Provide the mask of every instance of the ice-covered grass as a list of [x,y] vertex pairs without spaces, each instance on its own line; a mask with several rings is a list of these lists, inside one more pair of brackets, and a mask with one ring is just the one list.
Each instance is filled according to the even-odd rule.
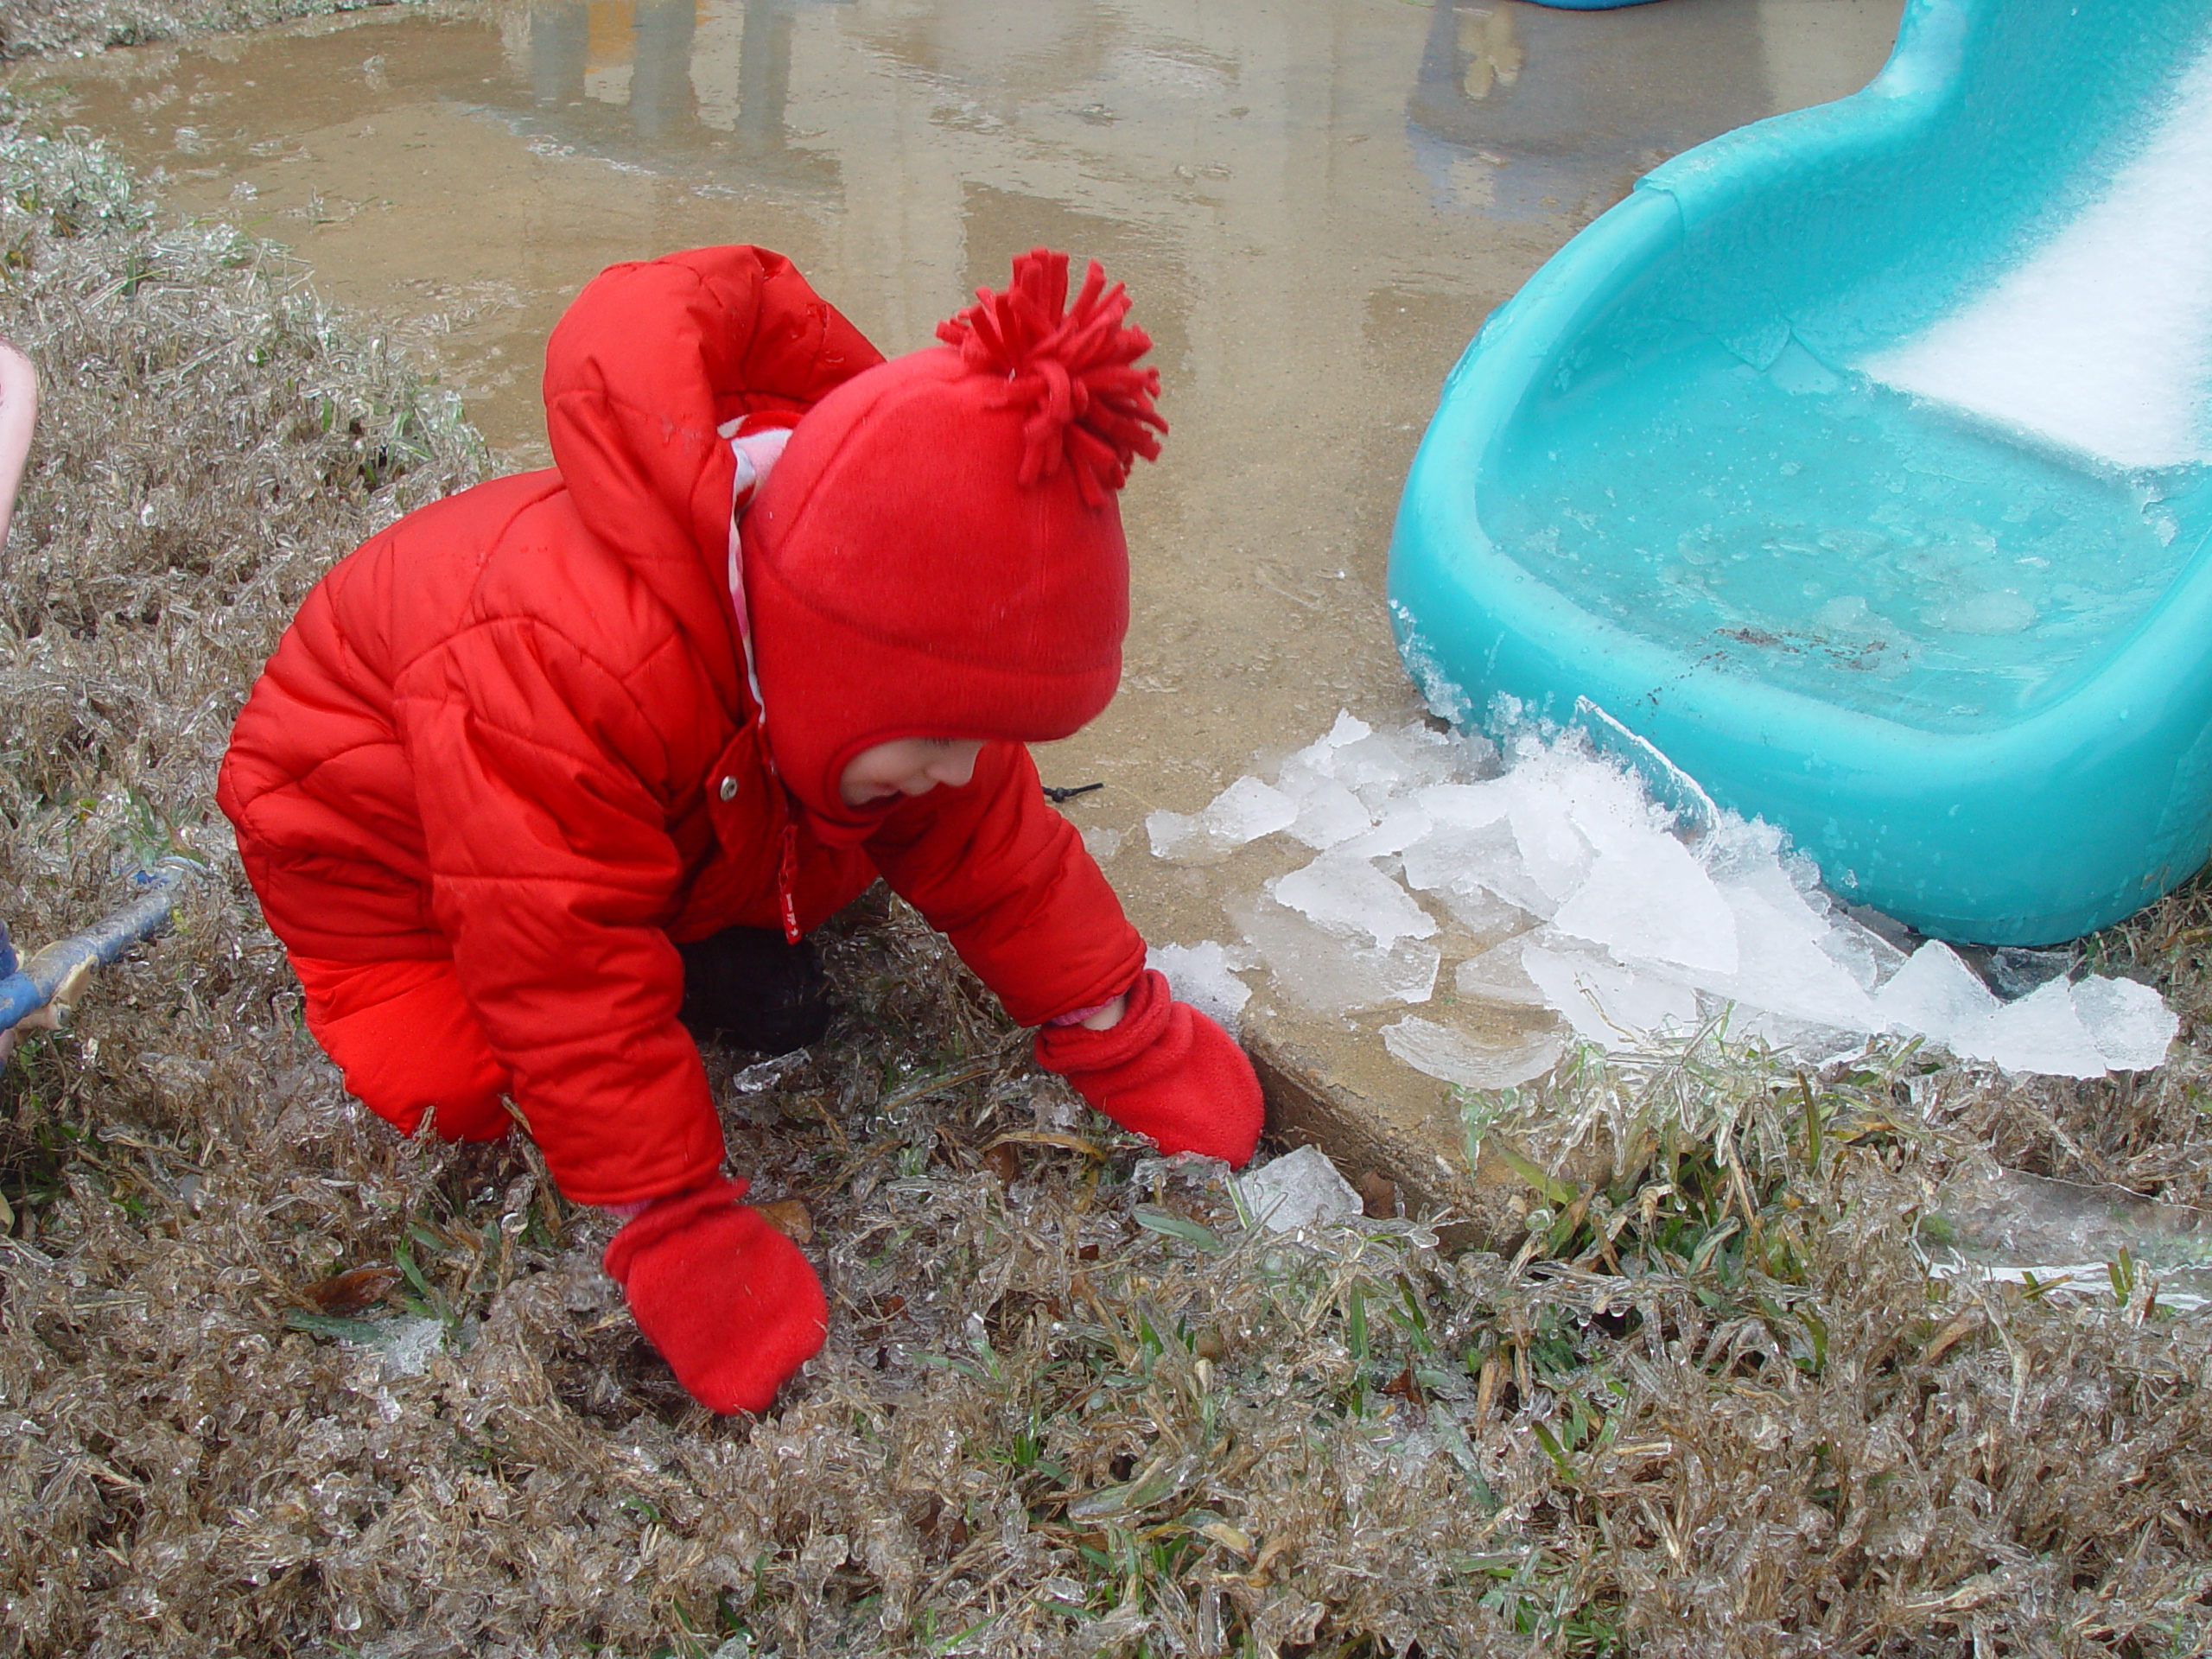
[[[2021,1166],[2204,1202],[2212,1164],[2199,1031],[2211,1010],[2212,889],[2193,887],[2091,946],[2097,966],[2156,975],[2190,1022],[2176,1059],[2117,1082],[2024,1081],[1924,1059],[1804,1071],[1711,1038],[1647,1057],[1580,1058],[1537,1090],[1486,1096],[1474,1127],[1527,1161],[1526,1235],[1451,1252],[1418,1223],[1346,1218],[1300,1243],[1244,1224],[1210,1172],[1176,1170],[1085,1115],[928,931],[878,895],[833,929],[829,964],[847,1009],[829,1044],[795,1059],[709,1055],[733,1142],[762,1197],[802,1201],[834,1306],[830,1346],[765,1420],[709,1421],[677,1393],[594,1265],[607,1224],[550,1192],[528,1148],[402,1144],[350,1109],[298,1026],[295,989],[206,810],[210,767],[232,710],[304,581],[390,512],[470,474],[468,439],[363,333],[280,287],[265,250],[170,233],[98,156],[0,127],[10,264],[0,327],[61,362],[16,537],[0,647],[10,749],[0,817],[7,918],[34,942],[105,907],[118,868],[179,832],[217,865],[175,933],[94,982],[73,1034],[34,1040],[0,1082],[1,1652],[38,1659],[247,1656],[1107,1656],[1669,1655],[2188,1653],[2209,1637],[2202,1327],[2144,1296],[2062,1307],[2020,1286],[1929,1285],[1914,1220],[1978,1139]],[[1549,1174],[1567,1135],[1615,1136],[1610,1179],[1584,1190]]]
[[[1192,822],[1239,821],[1319,849],[1307,864],[1268,881],[1237,917],[1281,997],[1313,1013],[1341,1016],[1431,1002],[1446,954],[1435,939],[1454,923],[1450,1003],[1551,1007],[1577,1039],[1618,1051],[1719,1021],[1786,1057],[1818,1065],[1885,1036],[1919,1040],[2012,1071],[2086,1078],[2157,1067],[2179,1026],[2154,988],[2127,979],[2055,977],[2020,999],[2003,1002],[1949,947],[1930,941],[1908,956],[1827,897],[1813,867],[1768,824],[1707,810],[1689,832],[1653,798],[1643,773],[1592,747],[1585,734],[1518,731],[1503,755],[1487,741],[1414,727],[1380,733],[1346,714],[1324,735],[1281,762],[1274,784],[1242,778]],[[1501,1087],[1525,1081],[1558,1060],[1562,1045],[1533,1040],[1482,1052],[1440,1006],[1437,1017],[1408,1015],[1383,1030],[1386,1046],[1406,1063],[1459,1086]],[[1154,839],[1154,852],[1172,857],[1192,842]],[[1216,1001],[1224,960],[1207,958]],[[1264,791],[1265,817],[1243,810]]]

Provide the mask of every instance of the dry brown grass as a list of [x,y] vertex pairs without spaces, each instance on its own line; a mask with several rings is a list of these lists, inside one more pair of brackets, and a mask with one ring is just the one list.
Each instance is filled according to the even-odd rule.
[[[378,522],[474,476],[467,429],[355,328],[321,313],[266,251],[223,235],[167,232],[97,151],[0,131],[6,265],[0,321],[46,371],[48,410],[0,601],[0,856],[10,922],[35,939],[104,909],[124,868],[178,837],[214,865],[175,931],[98,983],[73,1034],[35,1043],[0,1081],[0,1192],[10,1205],[0,1322],[0,1651],[22,1655],[1150,1654],[2163,1655],[2202,1652],[2212,1631],[2205,1320],[1928,1281],[1915,1225],[1980,1138],[2047,1168],[2196,1193],[2204,893],[2188,893],[2099,945],[2115,963],[2158,973],[2190,1014],[2190,1053],[2144,1084],[2025,1090],[1904,1057],[1808,1079],[1728,1046],[1573,1068],[1536,1099],[1479,1104],[1541,1160],[1592,1123],[1624,1150],[1603,1188],[1540,1190],[1527,1245],[1452,1255],[1413,1223],[1371,1224],[1304,1247],[1252,1235],[1214,1183],[1150,1165],[1026,1063],[1021,1039],[911,913],[875,898],[837,924],[829,955],[849,1011],[816,1054],[779,1069],[712,1057],[734,1142],[762,1195],[804,1200],[836,1313],[830,1347],[766,1419],[715,1421],[690,1405],[640,1343],[595,1262],[610,1224],[550,1192],[529,1150],[401,1143],[350,1109],[298,1022],[296,996],[208,807],[213,766],[238,701],[307,582]],[[382,1268],[366,1306],[334,1300],[328,1279]]]

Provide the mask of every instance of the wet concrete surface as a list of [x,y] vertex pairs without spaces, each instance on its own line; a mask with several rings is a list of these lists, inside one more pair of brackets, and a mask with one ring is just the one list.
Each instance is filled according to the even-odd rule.
[[[1388,535],[1400,484],[1444,376],[1485,316],[1560,244],[1659,160],[1737,124],[1854,90],[1887,55],[1901,0],[1675,0],[1613,12],[1555,11],[1507,0],[569,0],[534,5],[395,8],[209,45],[122,50],[30,73],[60,118],[105,136],[142,170],[161,169],[173,206],[290,245],[326,297],[378,318],[459,393],[504,466],[546,461],[537,386],[544,335],[575,290],[606,264],[712,242],[753,241],[785,251],[888,353],[929,344],[935,322],[1039,243],[1103,260],[1156,340],[1173,435],[1124,500],[1135,569],[1123,693],[1092,728],[1039,756],[1049,782],[1107,785],[1072,804],[1139,925],[1157,943],[1236,938],[1227,875],[1154,861],[1141,822],[1155,807],[1192,811],[1231,779],[1320,734],[1344,706],[1380,725],[1419,713],[1391,645],[1382,601]],[[1444,1086],[1389,1057],[1370,1028],[1273,1010],[1263,991],[1248,1014],[1282,1131],[1323,1139],[1358,1173],[1386,1173],[1408,1198],[1484,1215],[1497,1195],[1466,1179],[1465,1142]],[[1465,1006],[1452,1017],[1502,1043],[1541,1014]],[[1234,884],[1256,880],[1266,857],[1236,862]]]

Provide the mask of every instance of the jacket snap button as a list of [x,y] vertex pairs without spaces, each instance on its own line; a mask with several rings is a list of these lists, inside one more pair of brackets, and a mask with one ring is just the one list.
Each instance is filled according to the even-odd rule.
[[722,802],[727,803],[734,799],[738,791],[738,782],[734,776],[725,776],[720,782],[718,791],[719,798]]

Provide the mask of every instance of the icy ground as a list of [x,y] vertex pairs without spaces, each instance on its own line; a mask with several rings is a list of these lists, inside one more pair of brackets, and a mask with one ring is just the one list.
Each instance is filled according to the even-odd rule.
[[[1683,810],[1655,801],[1644,773],[1599,753],[1582,733],[1516,734],[1503,754],[1485,739],[1424,728],[1381,733],[1345,712],[1325,735],[1280,762],[1272,779],[1242,777],[1198,814],[1153,813],[1145,824],[1154,856],[1182,864],[1212,863],[1265,836],[1290,836],[1315,855],[1233,907],[1245,940],[1160,945],[1153,957],[1181,995],[1233,1025],[1253,991],[1243,975],[1264,969],[1282,1000],[1325,1016],[1412,1009],[1380,1029],[1388,1049],[1404,1063],[1452,1084],[1490,1090],[1528,1081],[1557,1063],[1572,1036],[1617,1051],[1725,1016],[1730,1031],[1815,1061],[1850,1052],[1879,1033],[1920,1037],[1956,1056],[2017,1071],[2084,1077],[2158,1066],[2179,1023],[2155,989],[2131,980],[2055,976],[2012,1001],[2000,999],[1954,950],[1934,941],[1908,954],[1844,912],[1778,829],[1717,810],[1681,775],[1654,775]],[[1517,1044],[1478,1040],[1452,1018],[1454,1008],[1480,1004],[1529,1010],[1539,1023]]]

